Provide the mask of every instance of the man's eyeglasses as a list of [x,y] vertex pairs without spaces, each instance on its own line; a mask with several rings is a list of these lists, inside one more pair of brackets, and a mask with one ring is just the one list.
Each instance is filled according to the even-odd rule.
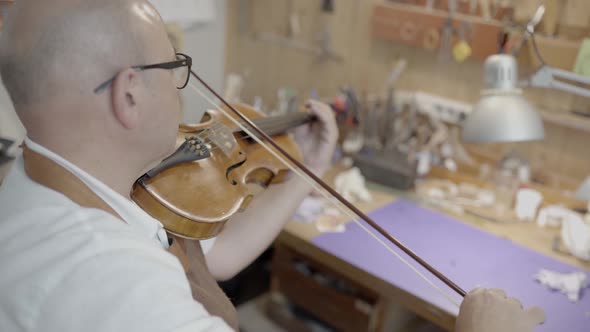
[[[147,65],[133,66],[132,68],[142,71],[152,69],[161,69],[172,70],[174,75],[174,79],[176,84],[177,89],[182,89],[186,87],[189,81],[192,64],[192,58],[186,54],[180,53],[176,53],[176,60],[162,63]],[[112,84],[116,76],[115,76],[110,79],[99,85],[94,91],[96,94],[100,93]]]

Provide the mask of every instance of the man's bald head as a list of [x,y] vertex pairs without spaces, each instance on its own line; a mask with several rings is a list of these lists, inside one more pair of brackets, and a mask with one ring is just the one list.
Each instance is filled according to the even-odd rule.
[[151,53],[148,32],[144,21],[159,21],[157,14],[146,1],[136,0],[66,0],[48,1],[18,0],[11,10],[0,40],[0,74],[17,110],[22,106],[28,107],[45,102],[52,98],[60,98],[90,94],[96,86],[123,68],[147,62]]

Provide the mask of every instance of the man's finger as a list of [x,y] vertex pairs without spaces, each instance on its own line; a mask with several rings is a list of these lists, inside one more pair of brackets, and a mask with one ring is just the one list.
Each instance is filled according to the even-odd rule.
[[476,288],[470,291],[469,294],[474,295],[472,296],[479,295],[485,292],[486,290],[487,289],[483,288],[477,287],[479,288]]
[[500,289],[489,289],[488,291],[493,294],[502,298],[507,298],[507,296],[504,290]]
[[321,140],[325,143],[329,143],[331,144],[336,142],[338,138],[339,133],[335,118],[334,112],[330,106],[322,102],[314,100],[308,100],[306,105],[310,108],[312,113],[316,115],[318,121],[317,121],[313,127],[316,129],[320,129],[319,133],[321,136]]
[[514,298],[506,298],[506,301],[510,303],[514,306],[521,309],[522,310],[524,310],[524,308],[521,302],[518,300]]
[[322,122],[327,122],[324,120],[329,120],[332,115],[331,112],[331,108],[327,105],[321,102],[313,100],[308,100],[308,104],[310,109]]
[[469,304],[475,301],[485,292],[485,289],[481,288],[476,288],[472,290],[471,290],[464,299],[461,304],[461,307],[469,306]]
[[309,135],[310,130],[309,126],[310,128],[309,124],[305,124],[307,125],[302,125],[297,127],[293,130],[294,136],[297,138],[295,139],[300,139]]
[[538,325],[544,323],[546,319],[546,316],[543,310],[539,307],[535,306],[536,307],[532,307],[527,310],[527,315],[535,325]]

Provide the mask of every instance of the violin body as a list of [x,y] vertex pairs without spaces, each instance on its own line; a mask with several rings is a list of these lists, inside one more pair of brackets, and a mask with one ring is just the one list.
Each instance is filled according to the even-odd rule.
[[[192,125],[182,124],[177,135],[177,147],[188,141],[201,150],[202,159],[180,163],[162,170],[152,176],[144,176],[136,181],[132,191],[131,197],[140,207],[162,223],[168,232],[183,238],[196,239],[207,239],[220,233],[228,219],[236,213],[245,209],[255,194],[273,182],[283,181],[289,169],[254,140],[245,136],[241,129],[219,111],[208,111],[200,124]],[[301,153],[293,138],[284,133],[271,136],[281,147],[301,161]],[[265,115],[246,105],[232,105],[253,121],[260,120],[264,121]]]

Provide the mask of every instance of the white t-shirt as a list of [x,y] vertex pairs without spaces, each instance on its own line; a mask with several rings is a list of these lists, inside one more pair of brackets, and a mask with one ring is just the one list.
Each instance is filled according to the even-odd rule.
[[125,223],[104,211],[80,207],[62,194],[42,186],[29,179],[24,172],[22,155],[18,157],[13,168],[0,188],[0,331],[179,331],[231,331],[221,318],[210,316],[201,304],[193,300],[186,276],[178,259],[162,248],[165,239],[161,235],[161,225],[133,203],[115,192],[99,181],[58,156],[27,139],[26,144],[33,150],[54,160],[80,178],[124,219]]

